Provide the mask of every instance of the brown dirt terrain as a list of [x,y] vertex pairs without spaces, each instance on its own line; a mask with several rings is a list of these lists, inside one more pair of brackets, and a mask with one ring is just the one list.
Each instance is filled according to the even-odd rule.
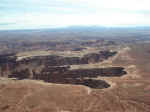
[[132,45],[126,48],[119,53],[115,58],[111,59],[103,64],[107,65],[120,66],[124,67],[128,73],[127,75],[120,77],[100,77],[100,79],[103,79],[109,83],[112,87],[105,89],[92,89],[85,86],[75,85],[56,84],[46,83],[40,81],[26,80],[13,80],[2,78],[0,81],[0,112],[150,112],[150,72],[149,66],[150,64],[149,60],[150,58],[150,44],[138,44],[136,45]]

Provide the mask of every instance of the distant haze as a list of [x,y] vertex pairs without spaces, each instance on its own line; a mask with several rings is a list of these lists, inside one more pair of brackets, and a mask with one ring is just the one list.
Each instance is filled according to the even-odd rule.
[[150,1],[148,0],[0,0],[0,30],[7,29],[24,29],[45,28],[62,27],[76,25],[83,25],[88,26],[92,25],[103,26],[113,27],[120,26],[118,27],[139,26],[149,26],[150,24]]

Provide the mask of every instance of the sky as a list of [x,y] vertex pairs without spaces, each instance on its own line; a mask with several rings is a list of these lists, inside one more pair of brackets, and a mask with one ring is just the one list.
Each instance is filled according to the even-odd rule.
[[45,28],[49,28],[62,27],[79,25],[92,26],[90,25],[103,26],[113,27],[117,26],[121,27],[132,26],[150,26],[150,0],[0,0],[0,30],[7,29],[24,29]]

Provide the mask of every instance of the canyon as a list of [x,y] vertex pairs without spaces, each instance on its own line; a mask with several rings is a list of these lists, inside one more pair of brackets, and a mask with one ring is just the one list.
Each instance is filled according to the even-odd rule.
[[127,28],[123,29],[119,28],[115,29],[111,28],[106,28],[105,30],[99,29],[92,29],[92,33],[89,28],[85,30],[64,30],[60,29],[56,31],[54,30],[44,30],[1,31],[0,38],[0,112],[150,112],[150,93],[149,95],[150,87],[150,68],[149,70],[150,62],[150,48],[149,29],[143,29],[145,28],[137,29]]
[[107,88],[111,86],[105,81],[103,80],[97,80],[93,78],[104,77],[118,77],[122,76],[126,74],[123,67],[109,67],[103,68],[83,69],[76,69],[72,70],[70,69],[70,65],[81,65],[93,63],[101,62],[117,54],[116,50],[115,52],[109,51],[100,51],[97,53],[93,53],[87,54],[82,57],[66,57],[54,55],[42,56],[37,56],[29,57],[19,60],[17,60],[17,56],[14,54],[0,55],[0,75],[4,77],[12,78],[16,78],[20,80],[25,79],[42,80],[46,82],[54,83],[59,84],[66,84],[83,85],[88,86],[92,88],[100,88],[98,89]]

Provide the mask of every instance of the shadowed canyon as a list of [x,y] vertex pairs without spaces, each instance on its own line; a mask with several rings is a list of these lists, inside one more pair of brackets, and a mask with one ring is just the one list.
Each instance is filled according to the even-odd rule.
[[81,65],[93,63],[101,62],[115,55],[118,52],[102,51],[98,52],[100,53],[95,53],[87,54],[82,57],[65,57],[53,55],[45,56],[38,56],[25,58],[21,60],[17,60],[17,56],[14,54],[1,55],[0,57],[1,69],[1,76],[8,77],[8,78],[27,79],[42,80],[46,82],[56,83],[61,84],[70,84],[83,85],[88,86],[92,88],[97,88],[101,89],[102,88],[106,88],[110,86],[108,83],[102,80],[95,80],[91,78],[96,78],[100,76],[110,77],[114,77],[115,76],[119,77],[126,74],[123,67],[110,67],[102,68],[82,69],[78,69],[70,70],[70,65]]

